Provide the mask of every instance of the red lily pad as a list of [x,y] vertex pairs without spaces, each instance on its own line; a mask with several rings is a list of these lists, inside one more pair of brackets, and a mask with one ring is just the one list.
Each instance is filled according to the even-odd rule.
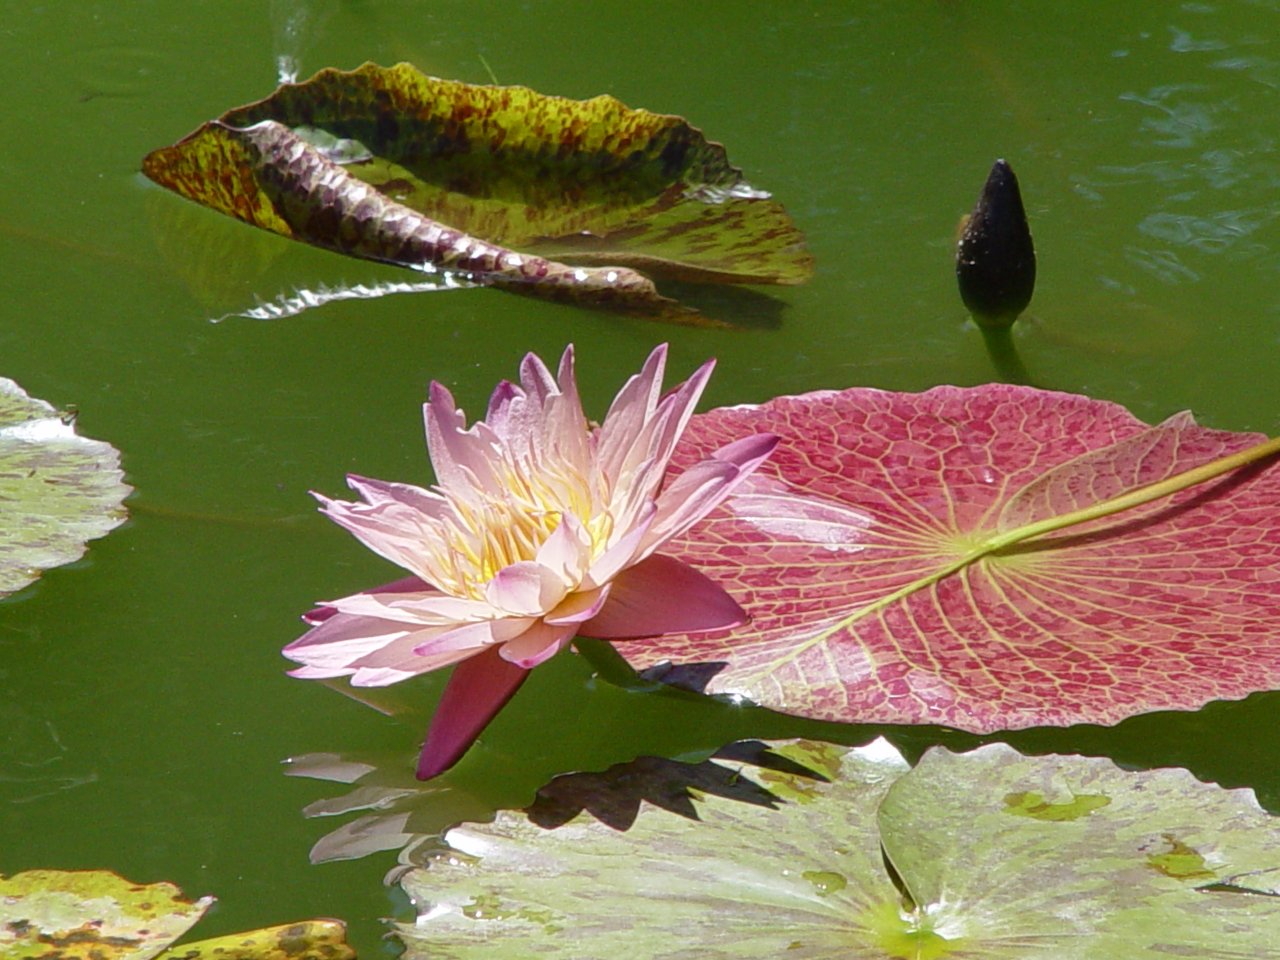
[[660,295],[643,271],[695,282],[798,284],[812,275],[813,263],[801,235],[779,203],[746,183],[723,149],[681,118],[628,108],[610,96],[574,101],[519,87],[480,86],[431,78],[405,62],[387,69],[368,62],[354,71],[323,70],[305,82],[285,85],[261,101],[231,110],[171,146],[151,152],[142,163],[146,176],[190,199],[265,229],[351,255],[424,269],[452,270],[472,281],[534,295],[674,319],[696,321],[695,312]]
[[784,712],[837,721],[945,724],[976,732],[1085,722],[1108,723],[1156,709],[1185,709],[1280,686],[1280,471],[1274,464],[1275,440],[1199,427],[1187,413],[1150,428],[1116,404],[1018,386],[992,385],[908,394],[859,389],[780,398],[760,406],[725,408],[694,417],[675,459],[691,463],[730,438],[765,430],[782,436],[772,458],[729,501],[669,549],[727,587],[754,618],[747,626],[695,637],[665,637],[617,646],[637,669],[672,662],[664,678],[715,693],[740,696]]

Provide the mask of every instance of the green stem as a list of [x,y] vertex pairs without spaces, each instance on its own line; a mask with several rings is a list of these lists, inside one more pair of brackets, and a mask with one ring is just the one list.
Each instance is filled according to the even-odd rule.
[[1239,452],[1185,471],[1167,479],[1146,485],[1093,505],[1058,516],[1024,525],[1014,530],[993,535],[963,555],[935,571],[857,610],[806,642],[805,647],[822,642],[833,634],[913,593],[931,586],[983,558],[1028,540],[1068,527],[1115,514],[1203,483],[1245,466],[1280,454],[1280,438],[1273,438]]
[[1065,514],[1028,524],[1008,532],[992,536],[973,552],[973,559],[993,553],[1029,539],[1082,523],[1115,514],[1214,479],[1224,474],[1280,453],[1280,438],[1273,438],[1241,451],[1185,471],[1167,479],[1146,485],[1109,499]]

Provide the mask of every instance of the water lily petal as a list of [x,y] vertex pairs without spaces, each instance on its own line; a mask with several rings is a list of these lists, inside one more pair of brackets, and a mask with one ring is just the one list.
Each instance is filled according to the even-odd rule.
[[[350,676],[349,683],[354,687],[379,687],[392,685],[412,678],[429,671],[425,670],[413,671],[402,671],[390,668],[359,668]],[[439,663],[437,667],[447,666],[449,663]]]
[[400,503],[388,502],[373,505],[332,500],[312,490],[312,494],[321,504],[321,510],[377,554],[423,578],[427,573],[423,559],[423,542],[429,521],[421,512]]
[[389,503],[398,503],[411,508],[427,516],[436,518],[446,515],[448,511],[448,500],[436,492],[412,484],[383,481],[354,474],[347,474],[347,485],[366,501],[368,505],[375,507]]
[[364,592],[330,601],[325,605],[346,614],[371,617],[421,626],[447,625],[493,618],[495,614],[494,607],[486,601],[452,597],[433,590],[407,594]]
[[642,412],[643,421],[636,430],[634,422],[635,410],[615,421],[606,420],[601,428],[599,461],[605,473],[625,481],[629,473],[644,461],[653,460],[663,471],[688,422],[714,368],[714,360],[708,360],[685,382],[662,398],[654,410]]
[[317,676],[316,671],[324,671],[323,676],[345,676],[354,672],[353,662],[387,645],[409,633],[403,625],[373,618],[335,614],[311,629],[285,647],[282,652],[287,657],[310,668],[309,677]]
[[458,664],[446,685],[424,743],[417,767],[417,777],[422,780],[431,779],[455,764],[471,745],[490,721],[511,698],[527,676],[529,672],[499,656],[498,647],[483,652]]
[[[434,639],[448,630],[437,627],[416,630],[395,639],[379,648],[372,650],[351,664],[356,669],[350,680],[353,686],[379,686],[446,667],[477,655],[484,647],[458,645],[442,645],[440,649],[423,654],[416,652],[421,648],[430,647]],[[383,679],[394,674],[395,679]]]
[[485,589],[486,599],[493,607],[509,616],[540,616],[552,609],[563,599],[568,588],[564,579],[552,570],[535,561],[522,561],[503,568],[490,580]]
[[412,652],[417,656],[432,657],[453,651],[476,650],[488,645],[504,643],[517,637],[537,622],[533,618],[521,617],[506,618],[463,624],[433,635],[428,639],[414,647]]
[[450,392],[440,383],[433,380],[429,387],[429,399],[424,409],[428,451],[439,487],[451,496],[466,496],[476,489],[498,494],[504,489],[500,478],[495,472],[495,446],[499,445],[493,431],[482,420],[467,430],[463,412],[458,409]]
[[580,623],[595,616],[607,600],[612,585],[606,585],[593,590],[581,591],[569,595],[552,611],[542,618],[546,624],[557,626]]
[[642,506],[639,516],[630,521],[623,535],[593,562],[582,580],[583,587],[597,587],[608,583],[624,568],[632,563],[641,547],[656,514],[656,504],[651,500]]
[[531,669],[553,656],[569,643],[577,632],[578,623],[558,624],[551,624],[541,621],[534,624],[517,637],[500,646],[501,657],[525,669]]
[[622,466],[637,437],[655,410],[660,396],[667,352],[667,344],[661,344],[650,353],[640,373],[629,378],[616,396],[605,416],[598,434],[597,453],[599,467],[606,476],[617,477],[622,473]]
[[681,474],[662,493],[657,501],[658,514],[647,535],[642,552],[654,549],[667,540],[689,528],[727,498],[739,484],[766,460],[776,446],[779,438],[772,434],[757,434],[734,442],[716,451],[710,459],[695,464]]
[[536,558],[538,564],[556,573],[566,585],[575,585],[581,582],[586,571],[591,562],[592,543],[590,535],[576,516],[570,513],[563,515],[561,522],[539,549]]
[[[410,576],[362,592],[367,593],[431,593],[434,588],[416,576]],[[337,609],[328,604],[323,604],[303,614],[302,619],[310,625],[316,625],[333,616],[337,613]]]
[[503,422],[510,404],[514,397],[521,394],[519,389],[508,380],[502,380],[495,388],[491,395],[485,419],[500,436],[505,432],[498,426]]
[[710,631],[735,626],[748,620],[747,614],[732,597],[708,577],[679,560],[660,554],[655,554],[620,573],[612,582],[608,601],[597,615],[580,626],[578,633],[583,636],[604,639],[631,639],[673,632]]

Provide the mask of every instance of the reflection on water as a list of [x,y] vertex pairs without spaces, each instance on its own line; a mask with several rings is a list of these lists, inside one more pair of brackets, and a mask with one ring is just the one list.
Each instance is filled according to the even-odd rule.
[[322,34],[327,22],[338,7],[337,0],[270,0],[270,15],[273,41],[272,45],[279,83],[295,82],[302,69],[303,58],[317,37]]
[[283,294],[271,301],[259,300],[257,306],[211,319],[216,323],[234,317],[269,320],[281,319],[298,315],[310,309],[345,300],[367,300],[395,294],[431,292],[477,286],[473,282],[453,273],[440,271],[433,280],[412,283],[400,282],[379,282],[371,284],[338,285],[334,286],[322,285],[314,289],[298,289],[289,295]]
[[[425,783],[412,777],[413,761],[404,757],[349,757],[333,753],[314,753],[286,760],[286,775],[355,785],[348,794],[310,803],[302,812],[312,818],[367,812],[327,833],[311,848],[312,863],[361,858],[382,851],[398,850],[397,863],[387,874],[386,883],[393,883],[412,867],[426,865],[448,847],[439,839],[447,829],[464,822],[489,822],[496,809],[443,778]],[[780,803],[779,797],[744,774],[744,764],[751,767],[764,784],[777,774],[819,781],[821,776],[793,759],[771,752],[767,744],[755,740],[731,743],[700,763],[644,756],[600,771],[560,775],[541,788],[527,811],[533,823],[554,830],[586,811],[615,830],[626,831],[635,820],[643,802],[697,821],[694,797],[716,796],[775,809]]]
[[325,834],[313,846],[309,855],[312,864],[360,858],[381,851],[398,850],[398,865],[387,874],[386,883],[394,882],[407,868],[425,863],[436,849],[436,840],[445,829],[460,822],[488,822],[495,812],[493,806],[450,783],[447,777],[425,782],[415,779],[415,756],[377,756],[347,757],[332,753],[312,753],[286,760],[286,775],[355,785],[353,790],[341,796],[315,801],[302,810],[309,819],[369,811]]

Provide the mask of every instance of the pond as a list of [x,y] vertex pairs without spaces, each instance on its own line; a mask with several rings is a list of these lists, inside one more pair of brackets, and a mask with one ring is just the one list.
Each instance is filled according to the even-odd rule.
[[[1273,120],[1280,78],[1275,2],[1101,5],[1082,18],[1069,4],[926,2],[675,4],[263,0],[185,4],[140,0],[32,6],[0,27],[9,84],[7,152],[11,183],[0,198],[6,301],[0,315],[0,373],[57,406],[76,405],[80,432],[118,446],[134,493],[127,524],[0,606],[0,870],[102,868],[220,898],[197,932],[209,936],[311,916],[343,917],[362,956],[393,955],[378,918],[413,915],[404,896],[382,882],[394,852],[311,866],[310,847],[342,821],[303,818],[301,808],[346,787],[283,775],[286,758],[325,752],[410,768],[422,725],[389,718],[318,684],[287,678],[280,653],[311,604],[392,579],[388,566],[315,512],[308,489],[342,497],[345,473],[430,483],[419,412],[429,380],[444,382],[473,416],[528,350],[550,359],[574,342],[586,410],[597,416],[657,342],[670,342],[672,372],[682,378],[711,355],[720,361],[702,408],[856,384],[900,390],[984,383],[998,376],[957,295],[953,266],[956,229],[996,157],[1008,158],[1020,178],[1040,262],[1036,294],[1013,339],[1034,384],[1118,402],[1149,423],[1186,408],[1209,427],[1280,432],[1280,162]],[[479,289],[339,301],[269,322],[228,316],[300,290],[412,279],[412,275],[290,242],[201,209],[153,185],[138,173],[142,156],[231,107],[269,94],[284,62],[305,77],[323,66],[349,67],[408,60],[433,75],[583,98],[608,92],[630,105],[683,116],[727,147],[730,160],[783,203],[806,236],[818,270],[806,286],[768,289],[769,306],[745,305],[738,331],[664,325]],[[815,736],[857,745],[882,732],[907,753],[1001,738],[1024,751],[1105,755],[1128,767],[1185,766],[1201,779],[1255,789],[1265,808],[1280,812],[1280,693],[1135,718],[1112,728],[1081,726],[981,738],[937,728],[824,725],[660,689],[622,691],[598,680],[583,659],[568,654],[541,668],[442,785],[449,789],[423,821],[523,804],[552,772],[601,768],[638,755],[694,756],[741,737]],[[445,678],[432,674],[399,691],[428,716]]]

